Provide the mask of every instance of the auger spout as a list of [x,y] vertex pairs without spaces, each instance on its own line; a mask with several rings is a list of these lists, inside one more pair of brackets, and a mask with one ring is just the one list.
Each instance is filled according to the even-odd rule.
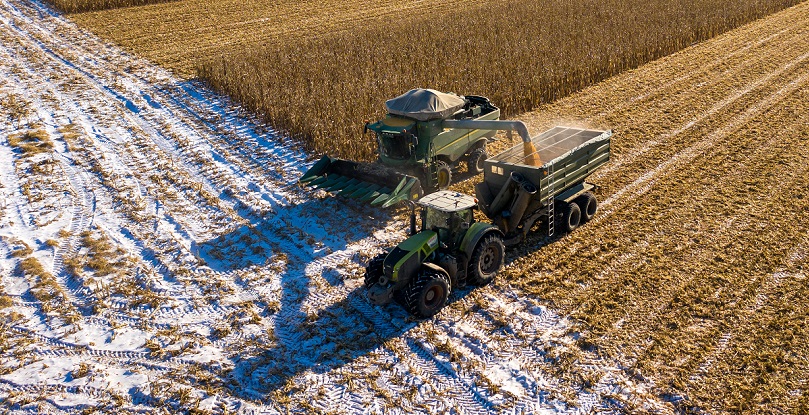
[[524,164],[537,167],[541,167],[542,163],[536,148],[533,144],[527,127],[524,122],[511,120],[454,120],[450,119],[442,121],[442,126],[446,128],[465,129],[499,130],[512,131],[516,131],[523,140],[524,156]]

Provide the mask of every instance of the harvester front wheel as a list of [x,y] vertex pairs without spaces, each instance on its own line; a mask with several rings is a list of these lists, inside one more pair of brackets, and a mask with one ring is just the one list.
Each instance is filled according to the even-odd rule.
[[594,194],[590,192],[586,192],[578,197],[575,201],[579,207],[581,212],[581,224],[587,223],[593,218],[596,213],[598,208],[598,204],[596,198]]
[[387,255],[387,252],[383,252],[370,260],[367,266],[365,271],[364,282],[365,287],[369,288],[378,282],[380,278],[383,274],[383,267],[384,261]]
[[424,318],[433,316],[445,306],[451,290],[449,278],[444,274],[434,269],[427,267],[422,267],[417,275],[404,289],[403,294],[405,305],[409,312],[419,317]]
[[484,167],[484,161],[488,158],[488,154],[485,147],[480,147],[471,152],[468,157],[467,162],[468,171],[472,174],[478,174],[483,173]]
[[574,202],[572,202],[563,204],[561,215],[558,226],[563,232],[569,233],[576,229],[580,224],[582,215],[579,206]]
[[437,179],[436,187],[441,190],[448,188],[451,183],[452,177],[452,173],[451,168],[449,164],[442,160],[436,161]]
[[467,274],[469,283],[476,285],[485,285],[491,282],[494,278],[496,274],[503,265],[505,248],[502,238],[496,233],[491,233],[482,238],[477,245],[474,250],[471,257]]

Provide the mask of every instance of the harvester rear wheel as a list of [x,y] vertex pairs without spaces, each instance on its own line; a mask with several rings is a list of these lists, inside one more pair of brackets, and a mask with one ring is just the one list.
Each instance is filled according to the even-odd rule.
[[449,278],[444,274],[434,269],[427,267],[422,267],[417,275],[404,289],[403,294],[405,305],[409,312],[419,317],[424,318],[433,316],[445,306],[451,290]]
[[469,173],[474,174],[479,174],[483,172],[484,168],[484,162],[488,157],[488,155],[485,146],[476,149],[469,154],[467,161],[467,166]]
[[451,183],[452,179],[452,173],[451,168],[449,164],[442,160],[436,160],[437,177],[437,181],[436,186],[439,190],[443,190],[449,187]]
[[577,228],[581,221],[581,211],[578,205],[574,202],[573,202],[563,204],[560,217],[559,216],[558,228],[567,233],[571,232]]
[[574,200],[579,207],[581,212],[581,224],[587,223],[593,218],[597,211],[598,207],[598,203],[594,194],[590,192],[586,192]]
[[378,282],[380,278],[383,274],[383,268],[384,260],[387,256],[387,252],[383,252],[370,260],[367,266],[365,271],[364,282],[365,287],[369,288]]
[[469,264],[467,275],[469,283],[475,285],[486,285],[492,281],[504,262],[504,254],[505,248],[502,238],[496,233],[491,233],[481,239],[473,251]]

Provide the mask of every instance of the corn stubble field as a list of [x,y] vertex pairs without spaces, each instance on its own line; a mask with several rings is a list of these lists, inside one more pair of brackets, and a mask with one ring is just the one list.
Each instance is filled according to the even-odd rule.
[[[546,238],[538,232],[507,256],[507,267],[492,286],[455,293],[452,304],[433,319],[414,322],[398,306],[373,307],[362,297],[362,267],[373,254],[404,238],[404,223],[383,212],[298,188],[294,183],[306,166],[306,155],[258,119],[197,82],[180,79],[85,32],[36,0],[0,0],[0,95],[3,120],[0,151],[0,276],[0,403],[15,412],[76,412],[95,409],[124,412],[265,413],[809,413],[809,384],[807,256],[809,244],[809,4],[802,3],[520,115],[532,131],[567,122],[614,130],[612,162],[594,176],[602,209],[593,221],[569,235]],[[178,6],[178,2],[121,10],[130,16]],[[365,84],[360,95],[375,112],[383,99],[366,97],[375,88]],[[454,186],[471,193],[475,178]],[[506,139],[492,143],[493,152],[511,145]],[[580,86],[577,79],[558,90]]]

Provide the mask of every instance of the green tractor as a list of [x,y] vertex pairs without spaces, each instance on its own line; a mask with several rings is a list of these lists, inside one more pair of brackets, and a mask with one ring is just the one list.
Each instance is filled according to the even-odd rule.
[[[394,300],[402,304],[410,313],[423,318],[432,316],[444,307],[452,290],[467,285],[485,285],[491,281],[504,263],[504,252],[503,233],[495,226],[487,223],[474,221],[473,209],[477,208],[477,202],[473,197],[450,191],[440,191],[423,197],[411,205],[410,226],[410,237],[392,249],[371,259],[366,269],[364,282],[371,302],[378,305],[386,304]],[[421,231],[417,232],[416,208],[421,212]]]

